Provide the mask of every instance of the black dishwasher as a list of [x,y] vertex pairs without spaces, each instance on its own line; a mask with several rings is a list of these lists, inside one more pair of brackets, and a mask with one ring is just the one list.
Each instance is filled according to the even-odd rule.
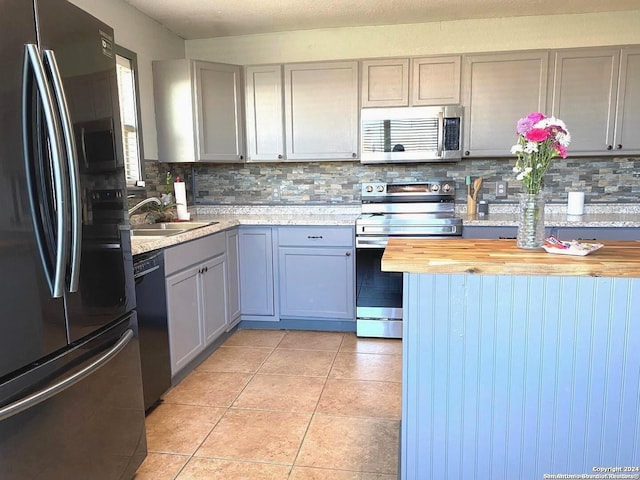
[[162,251],[156,251],[135,255],[133,260],[139,331],[139,340],[145,410],[149,410],[171,386],[171,373],[168,328],[168,321],[164,267],[164,257]]

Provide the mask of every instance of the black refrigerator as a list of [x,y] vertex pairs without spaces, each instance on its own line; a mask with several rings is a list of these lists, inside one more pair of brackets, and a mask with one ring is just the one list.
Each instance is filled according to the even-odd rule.
[[132,262],[116,78],[113,29],[65,0],[0,0],[0,195],[2,210],[0,217],[0,474],[1,480],[52,479],[131,479],[147,453]]

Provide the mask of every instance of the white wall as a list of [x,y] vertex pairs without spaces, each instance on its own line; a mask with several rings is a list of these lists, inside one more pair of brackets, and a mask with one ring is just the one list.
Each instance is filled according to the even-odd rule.
[[244,65],[354,58],[422,55],[532,49],[628,44],[640,44],[640,10],[630,12],[522,17],[457,21],[389,26],[358,27],[311,30],[186,41],[186,57]]
[[184,58],[185,54],[185,47],[184,40],[171,32],[164,27],[121,0],[69,0],[74,4],[111,26],[114,30],[115,42],[137,54],[139,74],[141,115],[144,146],[144,155],[146,159],[157,159],[157,137],[153,96],[152,61],[165,59]]

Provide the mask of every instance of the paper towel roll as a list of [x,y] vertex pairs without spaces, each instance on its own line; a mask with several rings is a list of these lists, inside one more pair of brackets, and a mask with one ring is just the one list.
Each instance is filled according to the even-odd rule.
[[568,192],[568,198],[567,215],[583,215],[584,211],[584,192]]
[[189,220],[190,216],[187,210],[186,187],[184,182],[175,182],[174,186],[177,208],[177,215],[179,220]]

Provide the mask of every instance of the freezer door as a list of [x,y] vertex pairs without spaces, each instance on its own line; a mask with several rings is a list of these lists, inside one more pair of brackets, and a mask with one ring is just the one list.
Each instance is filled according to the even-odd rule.
[[146,455],[146,441],[144,411],[135,314],[57,358],[24,373],[24,379],[16,378],[8,384],[0,384],[0,478],[10,480],[35,479],[61,480],[78,479],[107,480],[130,480]]
[[[0,379],[25,366],[66,346],[67,340],[62,298],[51,299],[50,280],[42,265],[55,263],[55,240],[52,230],[56,226],[46,223],[56,215],[52,210],[56,204],[54,196],[58,193],[51,190],[51,162],[49,145],[46,139],[35,134],[38,124],[45,120],[36,114],[36,104],[41,101],[34,87],[28,102],[33,108],[23,112],[23,72],[27,83],[32,84],[32,71],[24,72],[25,44],[36,44],[36,34],[32,3],[22,0],[0,0],[0,50],[2,70],[0,81],[0,201],[3,206],[3,213],[0,218],[0,303],[2,310],[0,317]],[[33,122],[30,126],[33,136],[29,140],[40,144],[40,150],[33,149],[31,158],[25,158],[25,143],[23,139],[23,113],[25,119]],[[35,205],[30,202],[30,189],[27,179],[27,167],[36,175],[40,193]],[[36,228],[44,238],[40,249],[37,242]],[[34,206],[38,216],[32,214]]]
[[[69,340],[73,342],[120,318],[135,307],[135,295],[128,225],[126,194],[114,47],[113,29],[65,0],[36,0],[40,45],[46,67],[52,69],[51,77],[59,75],[68,108],[76,158],[67,166],[71,171],[75,162],[79,172],[81,243],[74,257],[72,244],[67,276],[70,281],[74,271],[79,275],[77,289],[68,281],[65,296],[67,309]],[[87,125],[102,124],[98,137]],[[98,160],[92,161],[96,148],[103,153]]]

